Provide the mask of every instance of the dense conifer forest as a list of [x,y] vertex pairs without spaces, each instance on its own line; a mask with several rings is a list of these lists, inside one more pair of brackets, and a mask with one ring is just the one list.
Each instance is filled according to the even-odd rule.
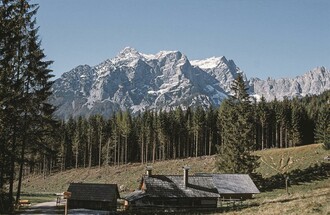
[[[241,109],[236,109],[226,100],[219,109],[210,108],[206,110],[200,108],[183,110],[180,108],[167,112],[161,110],[157,111],[147,111],[134,117],[129,112],[117,112],[110,119],[106,119],[99,115],[86,118],[80,117],[76,119],[70,119],[66,122],[62,121],[58,130],[57,139],[54,143],[52,152],[57,152],[45,156],[46,161],[39,155],[34,155],[31,164],[41,172],[43,164],[64,170],[70,168],[88,167],[106,165],[118,165],[133,162],[139,162],[145,164],[161,160],[209,155],[227,153],[231,153],[226,148],[229,138],[238,143],[241,135],[247,129],[249,135],[239,144],[234,144],[233,149],[249,141],[249,150],[261,150],[269,148],[284,148],[329,141],[329,123],[330,111],[329,106],[330,90],[318,96],[310,96],[300,99],[267,102],[263,99],[259,102],[249,102]],[[246,123],[238,120],[244,115],[243,119],[249,118]],[[233,124],[238,124],[236,130],[231,130]]]

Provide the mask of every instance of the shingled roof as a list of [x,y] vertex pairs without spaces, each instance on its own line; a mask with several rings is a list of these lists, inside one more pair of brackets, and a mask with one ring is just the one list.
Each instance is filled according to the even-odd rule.
[[246,174],[214,174],[212,175],[214,183],[217,189],[220,194],[229,194],[233,193],[238,194],[245,194],[243,193],[255,194],[260,193],[258,189],[250,177]]
[[172,198],[193,197],[197,197],[201,198],[206,197],[220,197],[221,194],[254,194],[259,193],[259,191],[253,182],[249,175],[243,174],[198,174],[194,175],[189,175],[188,184],[185,189],[184,184],[183,176],[175,175],[158,175],[144,176],[142,181],[145,186],[145,193],[143,192],[139,193],[137,196],[141,197],[141,194],[146,195],[150,197],[163,197]]
[[106,184],[86,183],[71,183],[68,189],[69,192],[71,192],[71,196],[70,199],[73,200],[80,200],[99,201],[112,201],[115,199],[120,198],[117,185],[115,184]]
[[128,201],[135,201],[144,197],[148,195],[144,192],[146,191],[138,190],[137,190],[124,196],[123,199],[127,200]]
[[258,189],[248,174],[196,174],[198,175],[211,176],[213,180],[214,185],[218,191],[219,194],[255,194],[260,193]]
[[204,176],[189,176],[189,183],[186,189],[184,186],[183,176],[173,175],[153,175],[151,176],[144,176],[143,180],[145,184],[146,192],[149,197],[167,197],[171,198],[190,197],[219,197],[217,190],[214,186],[212,181],[212,177]]

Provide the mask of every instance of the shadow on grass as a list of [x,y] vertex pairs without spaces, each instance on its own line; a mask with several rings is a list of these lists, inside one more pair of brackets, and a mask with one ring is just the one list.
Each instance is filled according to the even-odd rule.
[[327,179],[330,175],[330,162],[326,163],[324,162],[319,164],[311,166],[303,170],[297,169],[285,174],[277,174],[269,178],[264,178],[260,175],[259,174],[251,175],[252,178],[255,183],[261,192],[270,191],[277,189],[285,188],[286,184],[285,181],[287,176],[288,178],[289,176],[289,185],[300,185],[298,184],[309,182],[322,180]]

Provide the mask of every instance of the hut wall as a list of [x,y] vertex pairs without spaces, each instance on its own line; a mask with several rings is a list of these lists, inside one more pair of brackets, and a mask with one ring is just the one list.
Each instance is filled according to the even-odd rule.
[[117,202],[110,202],[96,201],[78,200],[68,200],[68,208],[71,209],[76,209],[80,208],[96,210],[117,211]]
[[154,206],[158,208],[210,208],[216,208],[217,206],[217,198],[143,198],[129,204],[136,206],[143,206],[141,205],[147,206],[147,205],[151,207]]
[[251,199],[253,196],[253,194],[250,194],[246,193],[244,194],[220,194],[220,199],[224,198],[225,199],[235,199],[242,200]]

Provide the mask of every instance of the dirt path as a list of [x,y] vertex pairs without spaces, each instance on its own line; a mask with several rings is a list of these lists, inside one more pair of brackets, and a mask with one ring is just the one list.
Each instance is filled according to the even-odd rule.
[[[60,206],[56,206],[56,198],[54,201],[39,203],[26,208],[22,209],[22,211],[16,213],[16,214],[21,215],[52,215],[59,214],[63,215],[64,213],[64,206],[65,200],[62,200]],[[116,214],[106,211],[100,211],[84,209],[74,209],[68,211],[68,214],[83,215],[103,215]]]
[[46,202],[41,203],[33,205],[29,207],[24,208],[22,212],[18,212],[17,214],[24,215],[28,215],[32,214],[36,215],[37,214],[39,215],[64,214],[64,207],[56,206],[56,198],[54,201]]

